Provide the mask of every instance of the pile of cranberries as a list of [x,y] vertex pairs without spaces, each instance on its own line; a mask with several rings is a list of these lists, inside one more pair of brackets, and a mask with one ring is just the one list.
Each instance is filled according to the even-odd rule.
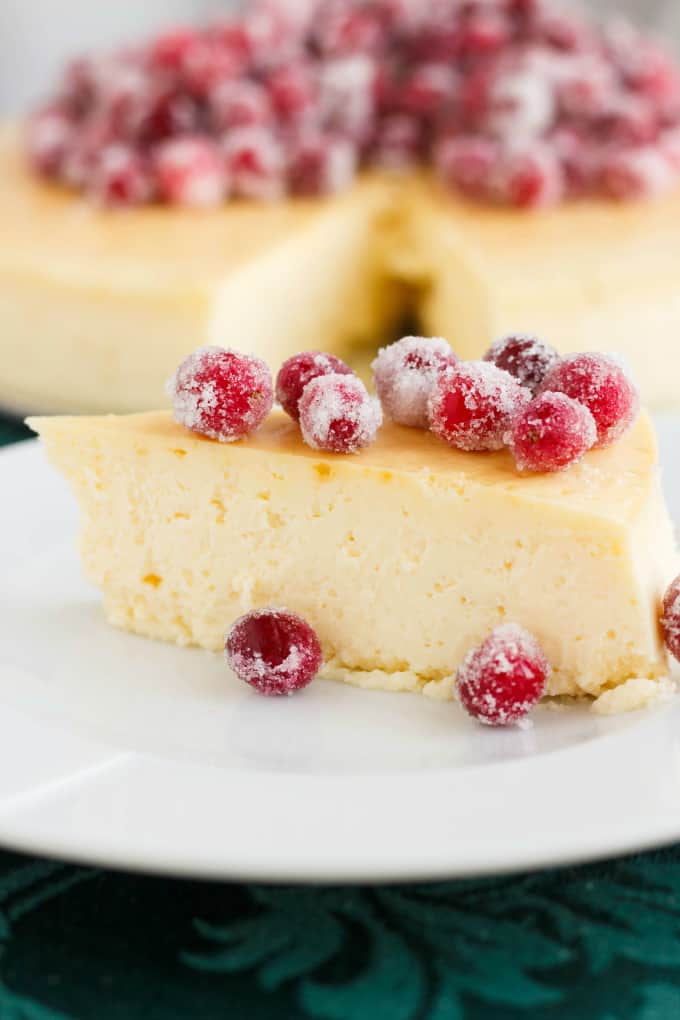
[[179,28],[143,45],[76,61],[66,68],[51,99],[28,122],[26,146],[36,172],[87,193],[105,205],[132,206],[154,201],[209,207],[234,196],[266,200],[289,194],[328,194],[348,187],[360,165],[402,169],[424,161],[435,166],[443,180],[472,198],[522,207],[548,206],[566,197],[597,193],[626,198],[661,193],[672,187],[680,172],[680,72],[661,47],[623,21],[599,27],[544,0],[309,0],[305,3],[257,0],[238,18],[223,19],[207,28]]
[[430,430],[450,446],[468,452],[494,451],[508,446],[520,471],[555,472],[572,466],[591,448],[608,446],[618,440],[634,421],[639,405],[638,393],[623,367],[609,355],[584,353],[560,357],[554,349],[534,336],[512,335],[495,342],[481,361],[460,361],[443,338],[406,337],[381,350],[372,364],[376,399],[346,363],[334,355],[313,351],[296,354],[283,363],[274,382],[268,366],[256,356],[217,347],[200,347],[183,361],[168,384],[176,421],[193,431],[224,443],[240,439],[255,431],[267,418],[275,397],[285,412],[299,424],[303,441],[314,449],[341,454],[355,453],[375,442],[385,411],[397,424]]

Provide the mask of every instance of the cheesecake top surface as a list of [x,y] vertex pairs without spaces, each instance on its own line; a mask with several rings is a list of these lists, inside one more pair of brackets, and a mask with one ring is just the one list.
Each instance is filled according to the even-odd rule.
[[427,431],[399,426],[387,420],[381,429],[375,443],[356,454],[335,454],[313,450],[303,442],[298,426],[283,412],[274,411],[257,433],[236,443],[222,444],[192,433],[174,422],[169,412],[156,411],[123,416],[68,416],[29,419],[29,425],[43,437],[65,443],[91,437],[95,445],[132,447],[140,454],[163,447],[174,454],[209,453],[217,463],[250,454],[269,456],[283,463],[288,457],[301,458],[325,467],[317,472],[322,479],[339,478],[356,483],[365,472],[381,474],[385,482],[408,478],[460,492],[466,486],[494,488],[524,501],[561,504],[567,509],[626,522],[635,518],[648,496],[651,481],[657,471],[658,453],[653,425],[645,413],[640,414],[633,428],[620,440],[606,449],[590,451],[581,462],[562,472],[547,474],[519,473],[509,452],[467,453],[448,447]]

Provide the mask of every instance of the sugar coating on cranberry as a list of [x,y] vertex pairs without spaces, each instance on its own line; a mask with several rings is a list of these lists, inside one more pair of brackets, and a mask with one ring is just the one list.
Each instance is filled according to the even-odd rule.
[[453,365],[459,360],[446,340],[439,337],[422,337],[408,336],[380,350],[372,365],[374,384],[384,410],[393,421],[406,426],[428,428],[428,401],[438,374],[448,365]]
[[485,360],[510,373],[522,385],[535,394],[547,372],[559,361],[560,355],[553,347],[536,337],[528,334],[512,334],[496,340],[484,355]]
[[595,443],[597,436],[596,426],[590,411],[582,404],[562,393],[546,391],[536,397],[514,418],[506,439],[519,469],[537,472],[553,472],[563,470],[580,460]]
[[496,628],[481,644],[469,652],[457,672],[455,686],[458,698],[467,713],[485,725],[503,726],[515,723],[524,718],[545,694],[547,681],[551,670],[549,662],[536,638],[518,625],[507,624]]
[[205,346],[197,349],[184,360],[167,384],[167,391],[172,400],[174,418],[180,424],[199,434],[224,442],[234,441],[244,437],[258,428],[270,412],[273,402],[273,385],[270,371],[265,362],[254,356],[215,346]]
[[156,151],[155,162],[156,181],[160,194],[171,203],[201,208],[217,205],[224,199],[227,189],[227,176],[223,157],[218,146],[208,138],[184,136],[163,142]]
[[315,377],[307,384],[299,401],[300,426],[304,440],[311,448],[339,453],[355,453],[374,442],[382,421],[382,410],[378,400],[370,395],[358,376],[334,373]]
[[316,632],[302,617],[284,608],[269,607],[251,611],[235,621],[227,633],[225,644],[225,656],[230,667],[239,678],[265,696],[289,695],[309,685],[322,666],[322,651]]
[[464,451],[498,450],[504,446],[504,438],[512,419],[530,399],[530,393],[507,372],[488,362],[469,360],[446,368],[436,377],[428,403],[428,418],[431,430],[450,445]]
[[276,377],[276,399],[281,405],[284,411],[298,422],[300,416],[298,405],[305,388],[310,381],[318,376],[331,374],[348,375],[354,374],[352,369],[337,356],[318,351],[308,351],[294,355],[283,363]]
[[662,633],[666,647],[676,660],[680,661],[680,574],[669,585],[664,595],[660,620]]
[[541,389],[562,392],[586,406],[592,415],[597,431],[596,447],[605,447],[618,440],[633,424],[639,409],[639,393],[626,371],[613,357],[595,353],[581,353],[565,356],[544,378]]

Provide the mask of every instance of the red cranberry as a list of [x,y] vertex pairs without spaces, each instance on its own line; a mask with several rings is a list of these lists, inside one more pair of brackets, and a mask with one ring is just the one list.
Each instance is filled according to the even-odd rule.
[[189,52],[196,44],[198,40],[198,32],[193,28],[179,27],[160,34],[152,43],[149,52],[149,62],[153,68],[165,71],[177,71],[181,70]]
[[290,146],[288,169],[289,190],[294,194],[303,195],[322,195],[338,193],[347,189],[355,176],[358,162],[356,148],[351,142],[341,137],[330,137],[314,131],[307,131]]
[[591,189],[598,176],[598,169],[595,155],[592,150],[592,144],[583,135],[573,128],[564,125],[559,127],[550,135],[547,143],[554,151],[561,165],[567,197],[578,197],[583,195]]
[[363,144],[370,136],[374,129],[376,99],[374,93],[374,86],[377,72],[374,62],[366,55],[358,54],[328,61],[320,68],[319,95],[319,116],[321,124],[325,129],[342,134],[358,144]]
[[174,89],[161,88],[163,89],[152,89],[139,111],[135,132],[135,140],[141,147],[148,147],[180,135],[193,133],[196,129],[199,121],[199,110],[194,100],[189,96]]
[[612,198],[626,200],[659,197],[671,191],[677,185],[678,173],[663,147],[646,147],[618,151],[606,157],[600,170],[600,181],[603,191]]
[[339,374],[316,376],[307,384],[299,401],[300,424],[304,441],[313,448],[338,453],[354,453],[374,442],[383,419],[379,401],[369,395],[361,381],[355,375]]
[[261,83],[247,79],[236,79],[221,82],[209,97],[212,123],[219,132],[241,127],[256,126],[261,127],[271,122],[272,112],[268,91]]
[[25,144],[29,161],[35,171],[46,176],[54,176],[59,173],[73,136],[75,126],[72,119],[62,110],[57,107],[48,107],[33,114],[27,124]]
[[639,397],[637,389],[624,370],[613,358],[600,354],[582,353],[565,356],[545,377],[540,390],[562,392],[587,407],[594,419],[597,431],[596,447],[607,446],[618,440],[633,423],[639,408]]
[[531,401],[513,420],[507,439],[519,469],[537,472],[551,472],[563,470],[580,460],[593,445],[597,437],[597,432],[592,415],[586,407],[563,393],[545,391]]
[[196,39],[183,55],[182,66],[183,78],[190,92],[199,99],[203,99],[210,95],[221,81],[237,77],[243,73],[244,58],[242,53],[223,44],[218,38],[206,33]]
[[304,64],[284,66],[273,72],[267,80],[270,101],[276,116],[284,123],[303,117],[308,114],[315,104],[318,92],[318,79],[310,67]]
[[253,687],[261,694],[269,696],[289,695],[309,685],[320,669],[323,661],[321,647],[315,631],[302,617],[284,608],[264,608],[249,612],[234,622],[227,635],[225,645],[225,655],[230,668],[239,678]]
[[243,127],[228,133],[225,139],[224,148],[227,170],[234,194],[246,198],[265,200],[275,200],[284,194],[284,158],[280,147],[271,132],[264,129],[253,127]]
[[156,183],[161,196],[170,203],[198,207],[207,207],[217,205],[224,199],[228,187],[223,156],[218,146],[210,138],[188,136],[168,140],[159,146],[155,154]]
[[315,33],[316,44],[324,55],[334,56],[361,53],[373,53],[380,49],[384,41],[384,30],[378,12],[369,8],[335,3],[325,15]]
[[403,171],[412,167],[418,162],[422,147],[422,125],[420,119],[405,115],[396,114],[384,118],[378,126],[374,147],[374,160],[377,165],[389,170]]
[[447,341],[436,337],[425,338],[409,336],[381,349],[372,365],[374,384],[384,410],[393,421],[406,426],[428,428],[428,401],[438,374],[447,366],[456,364],[458,360]]
[[452,105],[458,92],[458,76],[451,66],[441,63],[420,64],[415,68],[402,86],[401,105],[406,112],[419,116],[434,116]]
[[574,118],[603,118],[611,109],[617,85],[616,78],[610,65],[598,58],[578,60],[574,63],[572,71],[557,82],[557,97],[561,114]]
[[467,19],[462,27],[459,42],[461,52],[467,57],[483,58],[496,53],[504,48],[510,41],[514,27],[512,22],[502,10],[480,8]]
[[512,143],[530,141],[543,135],[554,123],[556,111],[556,102],[553,84],[548,77],[531,68],[527,68],[499,75],[493,80],[488,101],[488,111],[481,124],[495,136],[504,141]]
[[255,356],[213,346],[205,346],[197,349],[184,360],[168,383],[168,392],[172,399],[174,418],[180,424],[197,433],[222,442],[229,442],[242,438],[257,429],[267,417],[273,404],[273,390],[271,374],[266,364]]
[[554,348],[536,337],[524,334],[513,334],[495,341],[484,356],[484,360],[491,362],[499,368],[509,372],[523,386],[535,394],[547,372],[559,361],[560,356]]
[[470,360],[447,368],[437,376],[429,399],[428,412],[431,430],[448,444],[462,450],[471,451],[496,450],[504,446],[504,438],[512,419],[529,400],[530,394],[508,373],[487,362]]
[[94,101],[96,92],[96,76],[93,61],[88,58],[80,57],[67,64],[62,76],[58,91],[59,98],[74,117],[83,117],[88,113]]
[[286,360],[281,367],[276,378],[276,398],[285,412],[299,422],[299,402],[306,386],[313,379],[321,375],[353,375],[352,369],[339,358],[334,355],[316,351],[310,351],[297,354]]
[[444,183],[451,187],[457,188],[470,197],[479,198],[489,195],[493,173],[499,157],[499,147],[493,140],[472,136],[464,135],[442,139],[437,145],[434,152],[434,163]]
[[107,206],[114,207],[136,206],[148,202],[153,196],[152,178],[147,161],[133,149],[121,144],[113,144],[104,149],[99,156],[89,182],[89,192],[93,199]]
[[523,151],[518,150],[508,155],[503,161],[493,182],[496,196],[514,207],[527,209],[548,207],[556,204],[562,199],[565,189],[565,180],[561,164],[556,154],[543,144],[537,144]]
[[495,629],[480,645],[469,652],[457,672],[456,689],[459,700],[467,713],[483,724],[497,726],[513,724],[524,718],[544,695],[551,667],[537,639],[524,629],[514,624],[506,624]]
[[601,134],[612,144],[619,146],[639,146],[653,143],[658,137],[660,124],[657,112],[646,99],[630,95],[622,95],[612,103],[600,120],[598,127]]
[[675,659],[680,661],[680,576],[677,576],[668,587],[663,598],[661,621],[661,628],[665,644],[668,650]]
[[63,157],[60,176],[64,182],[75,188],[87,188],[94,174],[102,154],[109,146],[116,144],[108,125],[100,120],[95,119],[83,125],[79,131],[75,133],[70,144]]

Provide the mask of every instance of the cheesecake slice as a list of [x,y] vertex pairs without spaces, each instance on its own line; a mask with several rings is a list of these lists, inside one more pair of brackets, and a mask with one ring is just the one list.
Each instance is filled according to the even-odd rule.
[[548,693],[597,696],[633,678],[658,678],[668,672],[658,627],[658,606],[665,585],[675,572],[676,558],[671,526],[660,489],[655,435],[646,415],[614,447],[592,452],[566,473],[520,476],[508,452],[469,454],[447,448],[431,434],[386,423],[374,445],[353,456],[319,453],[304,445],[294,422],[275,411],[257,434],[244,441],[222,445],[187,432],[162,411],[128,416],[37,418],[30,424],[43,437],[49,458],[70,482],[82,509],[81,551],[87,577],[103,591],[106,612],[112,624],[151,637],[218,651],[234,618],[254,607],[283,604],[305,616],[323,641],[327,675],[366,687],[421,691],[440,698],[451,695],[451,678],[467,651],[501,622],[517,622],[537,636],[554,668]]
[[562,204],[552,209],[532,212],[476,205],[455,196],[427,176],[410,182],[405,202],[411,213],[402,240],[395,273],[410,278],[418,290],[418,315],[424,334],[450,337],[455,349],[463,358],[476,358],[509,329],[540,335],[563,353],[578,351],[610,351],[624,356],[647,403],[657,406],[678,406],[678,388],[673,372],[659,371],[659,365],[673,365],[677,356],[677,337],[680,333],[680,295],[675,270],[680,261],[680,191],[658,200],[620,204],[594,199]]
[[160,405],[163,399],[163,383],[183,357],[201,343],[216,344],[254,351],[274,366],[303,348],[346,351],[368,339],[375,347],[399,312],[395,285],[385,276],[383,245],[390,232],[395,200],[392,186],[381,177],[368,176],[349,192],[335,198],[235,203],[205,212],[157,205],[126,211],[96,208],[85,199],[34,177],[26,167],[15,130],[0,131],[0,408],[18,411],[131,411]]

